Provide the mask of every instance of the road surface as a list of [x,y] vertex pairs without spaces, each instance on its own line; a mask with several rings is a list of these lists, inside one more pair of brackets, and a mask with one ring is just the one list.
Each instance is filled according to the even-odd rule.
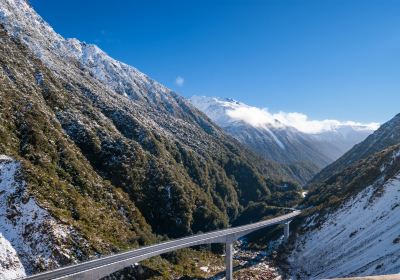
[[[289,232],[289,222],[302,212],[296,210],[291,213],[267,220],[238,227],[234,227],[202,234],[195,235],[183,238],[165,242],[110,256],[50,271],[30,276],[24,279],[35,280],[64,279],[83,279],[96,280],[136,263],[148,258],[184,248],[205,244],[220,243],[231,244],[236,240],[250,233],[263,228],[279,224],[285,224],[285,236],[287,239]],[[231,266],[232,260],[230,255],[230,260],[227,260],[227,266]],[[231,275],[226,278],[231,278]]]

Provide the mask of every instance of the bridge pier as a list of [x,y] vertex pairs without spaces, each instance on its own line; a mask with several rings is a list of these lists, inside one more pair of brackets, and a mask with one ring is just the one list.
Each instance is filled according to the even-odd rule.
[[233,242],[228,242],[224,245],[226,246],[225,251],[226,249],[225,255],[226,273],[226,280],[233,280]]
[[290,230],[290,226],[289,228],[290,221],[289,221],[285,223],[284,224],[284,240],[287,242],[289,238]]

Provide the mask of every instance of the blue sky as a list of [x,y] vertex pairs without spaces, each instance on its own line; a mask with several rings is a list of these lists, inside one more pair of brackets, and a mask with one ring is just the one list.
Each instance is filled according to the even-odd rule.
[[373,121],[383,122],[400,112],[400,1],[378,0],[374,1],[330,0],[274,0],[200,0],[149,0],[135,1],[131,0],[95,1],[70,0],[66,1],[42,0],[29,0],[33,7],[64,37],[75,37],[83,41],[96,44],[113,57],[136,67],[150,76],[185,96],[198,95],[229,97],[237,99],[250,105],[267,108],[271,111],[302,112],[315,119],[333,118],[338,120]]

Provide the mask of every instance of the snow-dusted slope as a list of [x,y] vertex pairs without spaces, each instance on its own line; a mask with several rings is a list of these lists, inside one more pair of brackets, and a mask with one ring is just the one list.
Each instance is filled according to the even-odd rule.
[[[283,183],[294,181],[290,172],[274,162],[264,161],[245,149],[181,97],[150,81],[132,68],[115,61],[93,46],[88,46],[75,40],[66,40],[57,34],[22,0],[0,0],[0,71],[6,76],[0,87],[0,112],[3,117],[0,122],[0,154],[14,154],[26,168],[24,172],[27,188],[40,206],[44,206],[56,221],[72,226],[87,239],[89,249],[73,242],[74,247],[85,252],[82,260],[98,254],[105,254],[154,242],[157,238],[152,233],[177,237],[201,231],[208,231],[225,226],[231,218],[232,221],[250,201],[266,200],[273,188],[285,198],[284,204],[295,203],[299,193],[276,188]],[[24,250],[10,241],[20,256]],[[54,241],[47,244],[63,244],[67,243]],[[51,263],[42,267],[52,269]],[[120,91],[116,84],[121,85],[124,91]],[[20,242],[26,243],[18,234]],[[47,256],[47,250],[40,255]]]
[[325,221],[321,224],[316,225],[313,217],[308,220],[308,227],[313,229],[296,241],[296,248],[289,259],[292,265],[293,273],[293,279],[316,279],[331,278],[341,276],[355,276],[389,274],[400,273],[400,174],[379,188],[372,186],[365,189],[352,199],[346,202],[341,208],[327,216]]
[[15,250],[10,242],[2,236],[0,232],[0,279],[2,280],[13,279],[17,279],[26,276],[25,270]]
[[270,159],[285,163],[303,162],[308,161],[320,168],[335,160],[343,154],[354,145],[362,141],[377,128],[377,124],[364,124],[353,122],[341,122],[333,120],[316,121],[310,120],[305,115],[297,113],[282,113],[273,114],[264,109],[250,106],[232,99],[223,99],[200,96],[193,96],[191,100],[192,104],[202,111],[223,128],[230,134],[259,153]]
[[[304,214],[308,216],[301,226],[295,229],[297,234],[289,261],[292,268],[293,279],[321,279],[338,277],[389,274],[400,273],[400,143],[383,149],[369,156],[354,163],[350,163],[341,172],[332,174],[324,181],[312,186],[304,202]],[[371,140],[365,140],[359,145],[370,148],[367,144]]]
[[63,264],[68,263],[74,260],[74,255],[78,252],[70,252],[68,246],[73,238],[77,238],[76,234],[72,228],[67,226],[58,224],[49,214],[46,210],[40,207],[35,200],[27,192],[25,183],[21,178],[21,164],[8,156],[0,155],[0,279],[13,279],[24,276],[30,273],[34,270],[54,267],[55,268]]
[[[65,39],[54,31],[32,8],[25,0],[2,0],[0,3],[0,21],[11,35],[19,39],[26,45],[49,67],[57,73],[69,70],[61,66],[60,63],[78,63],[95,78],[116,92],[137,100],[151,102],[155,99],[168,99],[169,90],[153,80],[133,67],[113,59],[95,45],[83,43],[74,38],[70,39]],[[141,94],[145,91],[146,95]]]

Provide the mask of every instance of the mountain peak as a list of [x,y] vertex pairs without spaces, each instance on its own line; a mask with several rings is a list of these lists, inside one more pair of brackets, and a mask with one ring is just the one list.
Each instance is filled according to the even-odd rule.
[[133,67],[114,59],[109,56],[96,45],[82,42],[75,38],[66,39],[54,31],[52,27],[39,16],[28,3],[23,0],[4,0],[0,2],[0,22],[5,28],[10,35],[20,40],[32,50],[34,54],[42,60],[49,68],[58,73],[61,71],[69,71],[65,64],[60,65],[60,61],[75,61],[83,65],[90,73],[95,78],[106,85],[113,91],[119,94],[138,100],[149,100],[147,95],[140,94],[145,89],[150,94],[156,94],[151,99],[153,100],[159,98],[159,95],[168,95],[171,91],[153,80]]
[[237,104],[240,104],[240,102],[232,98],[225,98],[225,101]]
[[361,131],[372,132],[379,127],[379,123],[363,123],[351,121],[323,120],[310,120],[307,115],[295,112],[288,113],[281,111],[277,113],[271,113],[268,109],[250,106],[246,104],[231,98],[227,98],[221,99],[217,97],[193,96],[190,100],[193,105],[207,114],[220,125],[224,127],[232,123],[242,122],[257,128],[273,128],[277,129],[290,127],[306,134],[322,134],[328,132],[340,133],[344,135],[355,131]]

